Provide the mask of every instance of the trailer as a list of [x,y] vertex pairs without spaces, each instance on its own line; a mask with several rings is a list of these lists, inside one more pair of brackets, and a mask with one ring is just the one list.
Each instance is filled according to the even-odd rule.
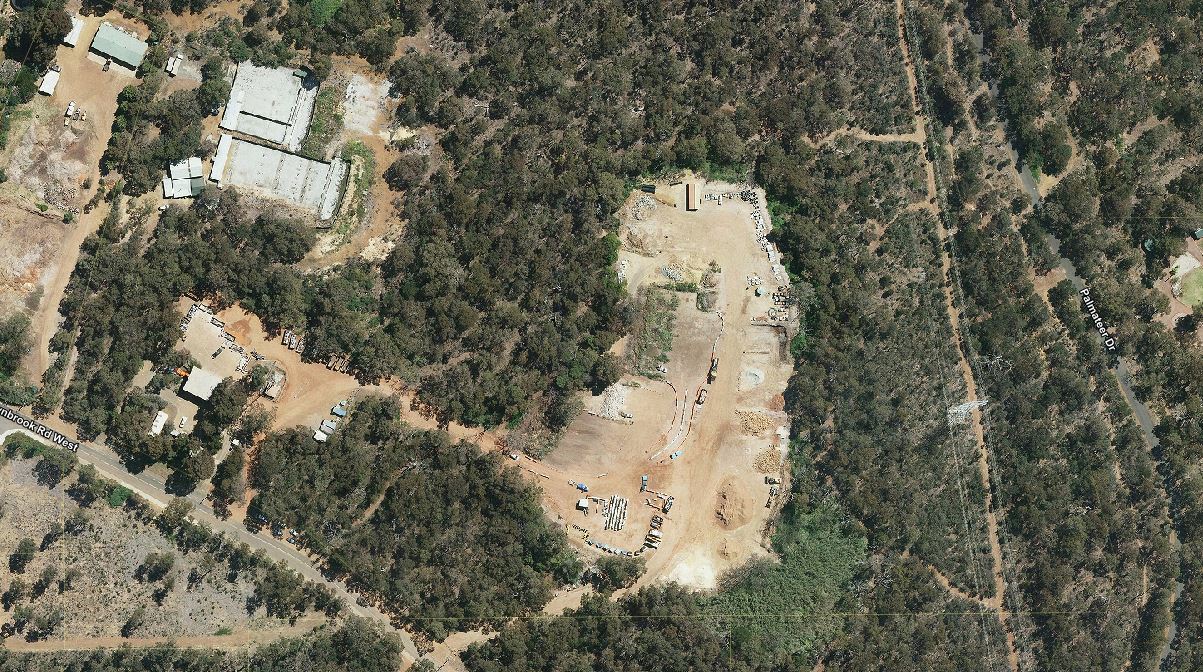
[[667,514],[670,510],[675,502],[675,497],[669,496],[665,501],[662,509],[663,513]]
[[707,380],[708,384],[712,384],[716,380],[718,369],[719,360],[717,356],[713,356],[712,359],[711,365],[707,375]]
[[643,492],[647,490],[648,482],[649,484],[649,479],[648,475],[643,475],[641,478],[641,483],[640,492]]

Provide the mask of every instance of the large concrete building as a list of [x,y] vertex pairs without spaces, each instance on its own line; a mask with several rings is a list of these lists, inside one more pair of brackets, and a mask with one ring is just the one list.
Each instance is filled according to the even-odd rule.
[[286,68],[266,68],[245,62],[238,65],[228,102],[219,125],[222,129],[256,137],[283,146],[291,151],[297,151],[305,137],[313,112],[318,86],[307,78],[305,72]]
[[348,170],[348,162],[338,159],[329,163],[311,159],[229,136],[224,134],[219,141],[210,178],[222,186],[231,185],[252,190],[266,196],[282,199],[315,213],[323,220],[331,218],[337,209]]
[[145,56],[148,47],[147,43],[107,22],[103,22],[98,29],[90,47],[92,51],[134,70],[138,68]]

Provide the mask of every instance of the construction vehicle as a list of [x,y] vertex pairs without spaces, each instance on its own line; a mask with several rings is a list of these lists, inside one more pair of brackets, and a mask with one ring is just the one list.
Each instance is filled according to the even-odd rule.
[[666,514],[670,511],[675,501],[674,497],[669,496],[666,500],[661,511]]
[[713,356],[710,368],[707,375],[707,380],[708,384],[713,384],[716,379],[718,370],[718,365],[719,361],[717,356]]

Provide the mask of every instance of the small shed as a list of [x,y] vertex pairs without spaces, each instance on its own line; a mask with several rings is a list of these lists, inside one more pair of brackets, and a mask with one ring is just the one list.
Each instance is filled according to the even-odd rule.
[[326,442],[328,438],[328,435],[319,430],[314,433],[313,437],[316,441],[321,442]]
[[150,436],[159,435],[163,430],[169,415],[164,411],[159,411],[156,415],[152,423],[152,425],[148,433]]
[[589,508],[589,500],[586,498],[580,498],[577,503],[576,508],[586,513],[587,515]]
[[696,211],[698,208],[698,190],[695,184],[689,181],[686,185],[686,209],[689,211]]
[[1196,240],[1203,239],[1203,228],[1198,228],[1193,231],[1191,235]]
[[45,74],[38,90],[42,95],[52,96],[61,76],[59,71],[55,70],[48,70]]
[[346,416],[347,412],[345,408],[341,406],[335,406],[331,408],[331,413],[336,416],[341,418]]
[[164,198],[191,198],[197,196],[203,188],[204,184],[203,175],[203,168],[199,157],[191,157],[170,165],[167,174],[162,181],[163,192]]
[[78,43],[85,25],[82,19],[71,15],[70,19],[72,27],[68,33],[61,42],[70,47],[75,47]]

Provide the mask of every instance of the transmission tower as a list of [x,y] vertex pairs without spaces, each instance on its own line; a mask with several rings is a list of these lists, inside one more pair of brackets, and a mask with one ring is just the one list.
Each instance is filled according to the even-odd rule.
[[949,426],[954,426],[959,424],[963,424],[969,421],[973,409],[980,408],[987,404],[988,399],[979,399],[970,401],[947,408]]

